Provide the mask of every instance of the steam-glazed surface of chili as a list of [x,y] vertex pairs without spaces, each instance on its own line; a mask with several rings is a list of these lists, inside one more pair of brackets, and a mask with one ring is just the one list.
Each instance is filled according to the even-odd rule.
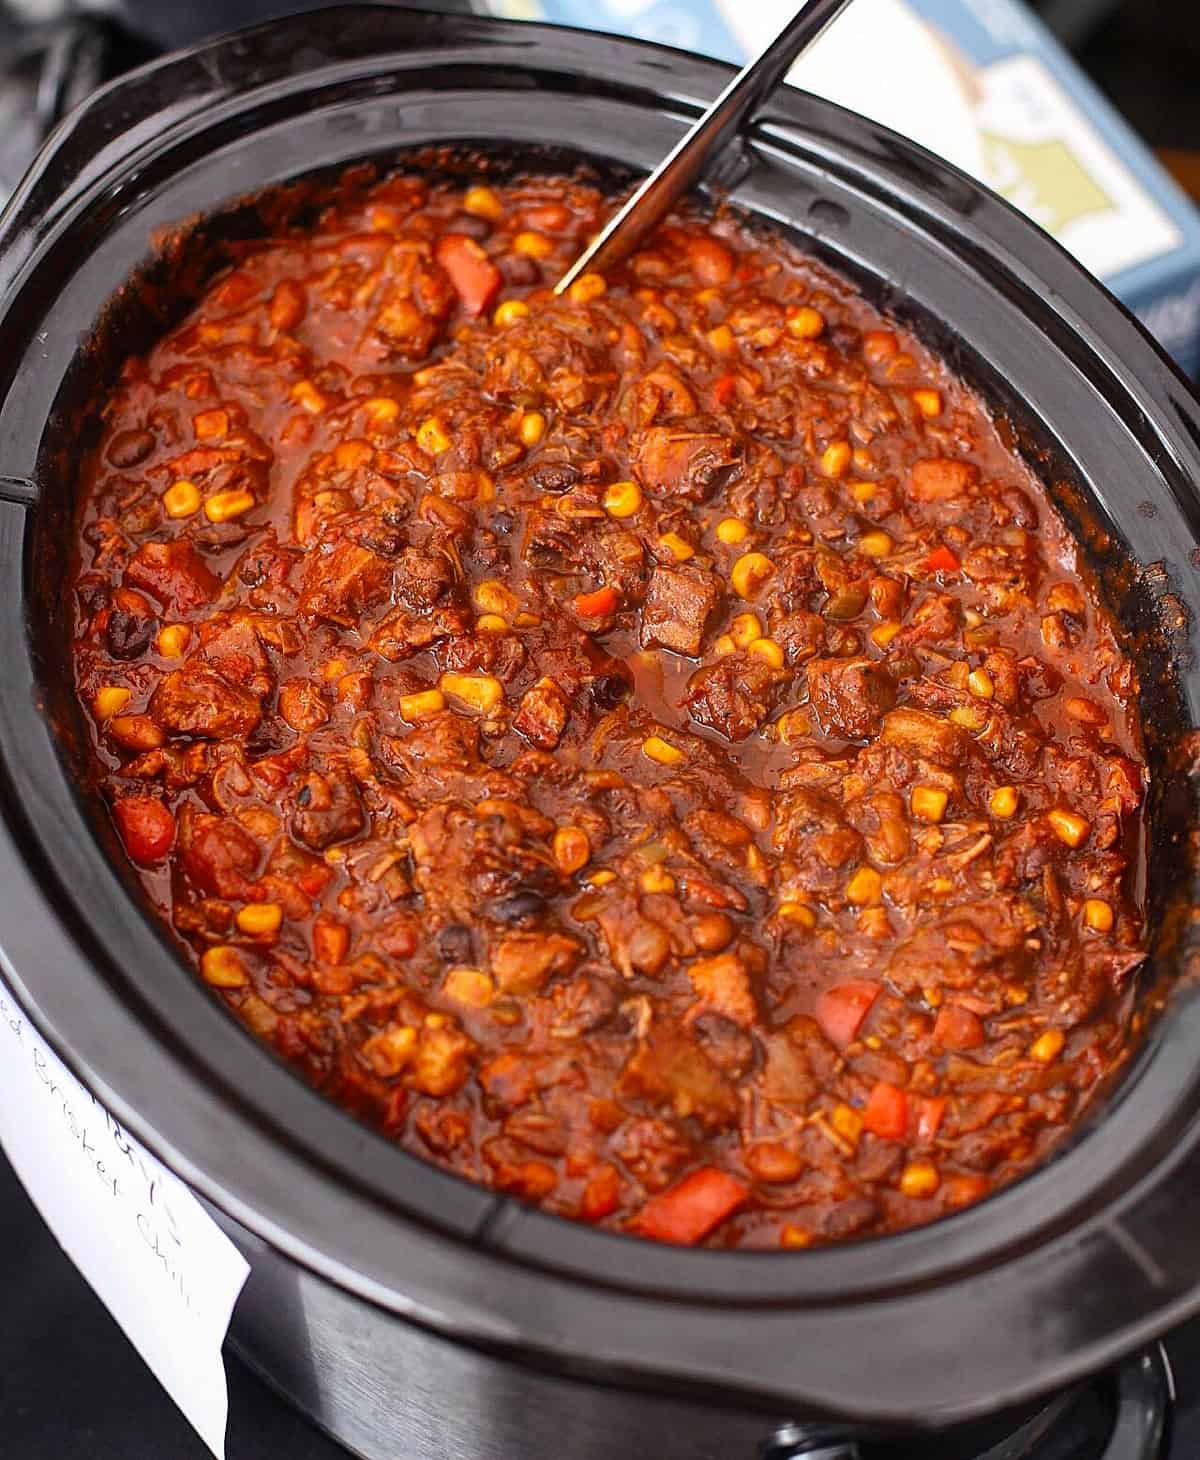
[[567,1216],[672,1242],[795,1248],[911,1226],[975,1201],[1043,1158],[1127,1053],[1142,927],[1135,897],[1142,783],[1131,671],[1046,494],[943,365],[837,279],[734,217],[678,219],[615,275],[584,277],[560,300],[548,288],[608,211],[602,195],[570,179],[444,187],[401,175],[330,208],[315,229],[251,245],[180,327],[124,370],[86,478],[75,594],[77,689],[93,731],[97,781],[149,897],[232,1013],[318,1087],[429,1161]]

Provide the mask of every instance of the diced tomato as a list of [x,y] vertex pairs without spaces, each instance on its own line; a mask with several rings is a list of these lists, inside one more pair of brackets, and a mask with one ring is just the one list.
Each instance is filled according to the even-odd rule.
[[918,1142],[929,1145],[935,1139],[946,1111],[947,1099],[941,1096],[920,1096],[914,1098],[913,1103],[915,1110],[916,1134]]
[[383,1112],[383,1127],[387,1133],[392,1134],[403,1128],[409,1102],[409,1091],[401,1085],[390,1090]]
[[899,1141],[906,1137],[908,1124],[908,1098],[904,1091],[887,1082],[879,1081],[872,1088],[862,1115],[864,1128],[882,1138]]
[[167,855],[174,841],[176,827],[173,815],[161,801],[149,796],[132,796],[116,801],[114,808],[114,817],[123,842],[131,859],[142,865],[152,865]]
[[615,1167],[605,1164],[596,1169],[588,1181],[581,1200],[580,1213],[582,1219],[593,1222],[598,1221],[611,1214],[618,1206],[620,1191],[620,1177]]
[[582,617],[603,617],[615,611],[619,604],[620,598],[616,590],[606,586],[591,592],[576,595],[573,601],[575,612]]
[[875,981],[855,978],[825,991],[818,997],[813,1016],[829,1040],[839,1048],[844,1048],[853,1040],[881,990],[881,985]]
[[965,1050],[978,1047],[984,1043],[985,1033],[981,1020],[976,1014],[956,1003],[946,1003],[939,1011],[934,1025],[933,1036],[938,1043],[947,1048],[958,1050]]
[[737,378],[732,374],[724,374],[713,383],[712,392],[715,402],[722,407],[728,406],[737,395]]
[[297,884],[308,897],[315,900],[319,897],[328,883],[332,875],[331,869],[321,864],[314,864],[304,868],[295,875],[295,880]]
[[948,548],[944,545],[940,545],[927,555],[924,565],[927,571],[934,572],[945,572],[950,573],[959,571],[961,566],[959,558]]
[[476,241],[464,234],[447,233],[438,239],[435,249],[436,260],[448,276],[467,313],[473,315],[481,314],[487,309],[498,291],[502,281],[500,273]]
[[944,1180],[942,1190],[947,1203],[954,1207],[964,1206],[982,1199],[990,1191],[990,1182],[986,1177],[963,1173],[952,1175]]
[[129,561],[125,575],[129,583],[144,590],[162,603],[165,608],[180,614],[185,614],[212,601],[221,587],[221,580],[211,571],[189,539],[181,538],[168,542],[151,541],[143,543]]
[[705,1167],[692,1173],[672,1187],[651,1198],[644,1206],[635,1221],[634,1227],[641,1235],[661,1241],[689,1244],[697,1243],[736,1210],[746,1199],[749,1193],[746,1185],[724,1171],[711,1167]]

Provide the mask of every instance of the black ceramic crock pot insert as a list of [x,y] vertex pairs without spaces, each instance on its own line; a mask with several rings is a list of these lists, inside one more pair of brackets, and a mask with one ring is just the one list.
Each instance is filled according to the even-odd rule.
[[[318,1097],[272,1059],[203,990],[146,917],[108,829],[73,789],[81,729],[69,689],[65,581],[75,465],[94,428],[89,416],[120,353],[145,346],[220,255],[220,237],[262,227],[248,198],[267,186],[431,143],[477,145],[556,167],[566,155],[642,169],[660,157],[728,76],[728,68],[655,47],[583,33],[359,6],[284,21],[155,64],[98,93],[59,131],[8,211],[0,244],[0,563],[1,944],[8,976],[44,1033],[100,1098],[222,1214],[368,1308],[542,1368],[623,1384],[877,1419],[958,1420],[1031,1397],[1095,1368],[1200,1307],[1200,1259],[1189,1211],[1200,1190],[1200,1005],[1181,990],[1107,1107],[1055,1161],[987,1202],[927,1229],[798,1255],[676,1250],[593,1231],[480,1190],[393,1147]],[[727,181],[736,202],[790,231],[921,333],[1003,415],[1079,530],[1121,620],[1135,636],[1154,785],[1150,879],[1157,977],[1175,979],[1187,965],[1195,794],[1184,744],[1200,713],[1200,682],[1190,656],[1200,504],[1200,408],[1186,385],[1130,317],[1041,233],[973,182],[877,125],[791,91],[772,100]],[[124,286],[139,268],[167,289]],[[175,241],[156,264],[151,239]]]

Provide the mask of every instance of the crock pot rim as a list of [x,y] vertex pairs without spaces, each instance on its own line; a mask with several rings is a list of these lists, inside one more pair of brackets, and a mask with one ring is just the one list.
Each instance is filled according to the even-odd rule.
[[[1066,307],[1086,316],[1088,309],[1080,310],[1082,276],[1060,251],[995,200],[988,198],[973,184],[882,129],[819,101],[797,97],[782,98],[758,131],[777,145],[789,145],[789,127],[800,129],[810,150],[812,135],[823,135],[831,158],[838,148],[827,145],[836,128],[842,135],[841,162],[856,142],[867,156],[873,151],[899,158],[922,179],[931,177],[949,192],[961,195],[964,185],[972,198],[978,235],[985,237],[989,227],[979,227],[980,217],[1002,235],[1013,232],[1036,258],[1043,277],[1050,275]],[[744,1308],[749,1302],[749,1288],[760,1288],[759,1282],[748,1282],[753,1265],[808,1264],[811,1272],[820,1264],[830,1270],[848,1254],[876,1249],[889,1270],[902,1265],[900,1247],[920,1245],[931,1232],[949,1249],[956,1245],[950,1228],[965,1233],[981,1214],[1035,1199],[1035,1184],[1050,1185],[1041,1179],[1064,1169],[1066,1157],[992,1201],[947,1223],[878,1242],[790,1256],[737,1253],[690,1252],[673,1249],[652,1249],[637,1243],[638,1250],[651,1254],[657,1278],[648,1291],[665,1300],[706,1302],[716,1298],[712,1283],[701,1276],[705,1265],[712,1272],[719,1263],[731,1273],[726,1303],[740,1292]],[[446,1194],[454,1187],[464,1192],[460,1231],[487,1242],[487,1261],[496,1262],[502,1252],[532,1264],[545,1261],[551,1248],[560,1249],[563,1266],[576,1266],[579,1261],[563,1251],[574,1247],[596,1255],[606,1246],[614,1253],[617,1265],[641,1266],[628,1239],[599,1234],[500,1199],[435,1171],[431,1167],[389,1147],[388,1152],[408,1179],[421,1181],[430,1176],[439,1201],[453,1202]],[[83,1042],[41,1011],[35,980],[27,983],[18,966],[15,976],[36,1020],[43,1018],[48,1033],[92,1084],[99,1082],[135,1131],[169,1158],[174,1154],[204,1192],[219,1204],[231,1194],[207,1172],[197,1169],[184,1155],[185,1145],[165,1136],[153,1120],[141,1117],[122,1100],[120,1079],[90,1052],[87,1058],[79,1052]],[[1180,431],[1172,442],[1170,430],[1159,431],[1165,448],[1181,458],[1186,455],[1187,436],[1200,437],[1200,416],[1188,391],[1181,389],[1178,377],[1121,313],[1110,308],[1104,325],[1122,335],[1127,349],[1117,357],[1131,386],[1137,386],[1138,361],[1167,400],[1174,400]],[[519,43],[532,57],[535,68],[547,69],[555,64],[578,64],[581,51],[597,57],[601,39],[605,45],[605,71],[617,70],[618,52],[629,50],[631,67],[646,60],[647,48],[634,43],[591,37],[584,42],[579,33],[520,26]],[[672,108],[698,109],[707,93],[715,93],[728,71],[718,65],[650,48],[661,83],[672,82]],[[378,1140],[296,1084],[296,1107],[315,1112],[318,1104],[354,1149],[363,1150]],[[226,41],[203,47],[145,69],[115,89],[120,95],[151,77],[162,78],[198,57],[208,57],[234,42]],[[784,1302],[804,1303],[804,1283],[788,1294],[789,1283],[776,1270],[758,1298],[766,1309]],[[481,39],[478,28],[484,27],[483,42],[494,47],[507,28],[516,40],[517,32],[498,22],[464,21],[467,34],[458,40],[467,46]],[[438,18],[438,37],[430,37],[427,21],[416,24],[413,39],[438,49],[448,44],[445,18]],[[42,175],[63,139],[82,128],[94,103],[88,103],[57,140],[42,163]],[[237,1027],[225,1022],[225,1034],[242,1040],[248,1057],[265,1066],[266,1058]],[[372,13],[399,30],[414,22],[401,12],[380,9]],[[388,60],[395,69],[416,65],[413,50],[403,56],[379,58],[381,71]],[[10,228],[19,224],[22,206],[27,206],[31,190],[27,186],[18,205],[6,216]],[[281,34],[282,22],[234,39],[238,45],[251,44],[255,34]],[[314,15],[298,17],[297,33],[312,34]],[[1189,1031],[1190,1014],[1182,1009],[1172,1026],[1178,1031]],[[686,1274],[675,1292],[669,1294],[671,1270]],[[344,7],[343,16],[369,14],[369,7]],[[0,431],[0,443],[9,440],[9,431]],[[36,246],[29,254],[31,266],[36,263]],[[1160,1040],[1155,1047],[1156,1057],[1161,1055],[1161,1044],[1170,1041]],[[500,1338],[503,1328],[483,1337]],[[354,1268],[352,1257],[346,1264],[347,1273]],[[575,1279],[582,1282],[586,1263]],[[6,732],[12,725],[11,715],[6,718]],[[9,464],[0,457],[0,470]],[[1085,307],[1095,301],[1083,297]],[[1196,1048],[1189,1032],[1187,1043]],[[1153,391],[1146,405],[1153,406]]]

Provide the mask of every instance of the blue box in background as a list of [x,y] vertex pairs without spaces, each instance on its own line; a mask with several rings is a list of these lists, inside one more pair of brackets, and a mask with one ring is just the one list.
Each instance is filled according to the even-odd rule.
[[[1070,57],[1019,0],[858,0],[792,71],[790,80],[904,133],[981,180],[1040,223],[1135,312],[1189,374],[1200,374],[1200,214]],[[777,30],[794,7],[792,0],[488,0],[491,12],[526,19],[543,19],[646,38],[741,62]]]

